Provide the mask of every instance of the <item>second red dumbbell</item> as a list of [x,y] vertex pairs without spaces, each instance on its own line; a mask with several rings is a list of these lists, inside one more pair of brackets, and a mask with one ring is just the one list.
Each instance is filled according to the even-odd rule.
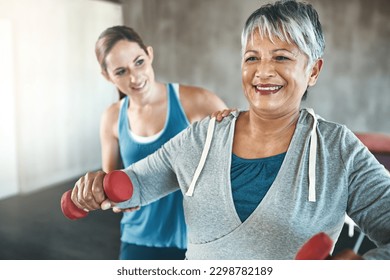
[[[131,181],[127,174],[120,170],[116,170],[110,172],[106,174],[103,180],[103,185],[104,191],[109,200],[117,203],[122,202],[128,200],[132,197],[133,193],[133,186]],[[83,218],[89,213],[81,209],[76,206],[71,199],[71,194],[72,190],[69,190],[62,195],[61,202],[61,208],[64,215],[68,218],[72,220]]]
[[333,242],[331,238],[326,234],[324,232],[320,232],[312,237],[302,246],[298,252],[295,257],[296,260],[324,260],[329,256],[333,246]]

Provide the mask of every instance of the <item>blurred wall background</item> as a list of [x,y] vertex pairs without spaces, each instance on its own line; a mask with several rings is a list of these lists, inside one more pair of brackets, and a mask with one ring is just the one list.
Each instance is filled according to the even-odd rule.
[[0,0],[0,163],[0,198],[20,193],[28,193],[77,176],[101,166],[99,134],[99,124],[101,112],[116,98],[116,91],[100,76],[100,69],[95,59],[94,48],[95,41],[102,30],[110,25],[123,23],[121,5],[100,1],[70,0],[20,0],[12,1]]
[[[240,68],[241,58],[240,34],[245,21],[253,11],[263,4],[270,2],[266,0],[197,0],[125,0],[123,8],[124,14],[124,22],[138,30],[146,42],[154,47],[155,51],[154,63],[157,77],[164,81],[178,81],[204,86],[218,94],[232,107],[247,108],[247,103],[242,93]],[[348,1],[330,0],[326,1],[308,0],[304,2],[312,3],[319,14],[325,35],[326,45],[323,69],[317,85],[309,90],[309,96],[303,106],[312,107],[324,118],[345,124],[354,131],[390,133],[390,56],[386,54],[390,48],[390,2],[386,0],[360,0]]]
[[[110,26],[124,23],[135,28],[143,38],[146,44],[153,46],[155,55],[154,64],[157,79],[164,82],[180,82],[205,87],[221,96],[230,107],[247,108],[247,103],[242,93],[240,68],[241,58],[240,34],[245,21],[252,11],[268,1],[250,0],[130,0],[114,1],[68,0],[20,0],[12,1],[0,0],[0,199],[14,194],[31,192],[80,175],[89,170],[100,168],[99,122],[102,111],[117,98],[115,89],[102,78],[94,54],[94,44],[101,31]],[[390,133],[390,56],[386,55],[390,47],[390,2],[386,0],[325,1],[307,0],[314,5],[319,13],[326,38],[325,63],[317,85],[309,91],[309,98],[302,106],[313,107],[316,112],[327,119],[345,124],[354,131]]]

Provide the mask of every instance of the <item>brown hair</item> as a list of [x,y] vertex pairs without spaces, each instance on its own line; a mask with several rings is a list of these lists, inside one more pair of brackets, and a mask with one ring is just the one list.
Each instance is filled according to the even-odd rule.
[[[143,42],[143,41],[137,32],[133,29],[129,27],[125,26],[115,26],[108,28],[101,33],[95,45],[95,52],[97,60],[101,67],[102,71],[106,72],[107,68],[106,61],[106,57],[116,43],[121,40],[125,40],[136,43],[144,50],[147,55],[148,53],[147,48]],[[119,95],[119,99],[121,99],[126,95],[118,89]]]

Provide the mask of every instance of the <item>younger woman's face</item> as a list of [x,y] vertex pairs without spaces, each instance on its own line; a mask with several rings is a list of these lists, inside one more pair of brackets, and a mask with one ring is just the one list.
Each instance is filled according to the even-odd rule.
[[154,77],[154,72],[152,67],[153,55],[153,49],[150,47],[147,48],[148,54],[135,42],[131,42],[126,40],[119,40],[114,46],[105,58],[106,66],[106,70],[105,77],[114,84],[119,90],[127,95],[139,95],[148,91],[153,83],[155,82]]

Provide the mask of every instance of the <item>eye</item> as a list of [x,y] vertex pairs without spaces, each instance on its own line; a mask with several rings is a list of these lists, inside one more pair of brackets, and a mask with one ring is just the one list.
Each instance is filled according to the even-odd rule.
[[138,59],[135,63],[136,66],[139,66],[144,64],[144,59]]
[[280,61],[290,60],[288,57],[284,56],[276,56],[275,60]]
[[245,61],[246,62],[251,62],[259,60],[258,59],[258,58],[254,56],[250,56],[246,58]]
[[125,74],[126,70],[124,69],[120,69],[116,71],[115,72],[116,77],[117,76],[121,76]]

